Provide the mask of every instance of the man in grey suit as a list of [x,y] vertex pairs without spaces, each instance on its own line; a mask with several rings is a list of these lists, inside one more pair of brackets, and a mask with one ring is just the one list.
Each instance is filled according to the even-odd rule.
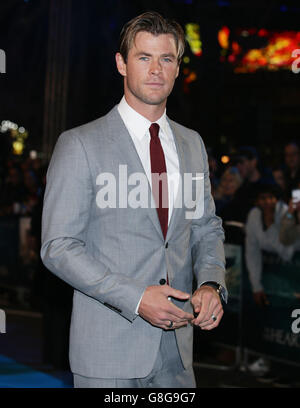
[[[199,134],[169,119],[166,115],[166,102],[176,79],[184,49],[184,32],[176,22],[166,20],[155,12],[147,12],[135,18],[125,25],[121,33],[120,48],[116,56],[117,69],[124,78],[124,98],[106,116],[61,134],[55,147],[48,171],[43,213],[41,257],[48,269],[74,287],[73,307],[70,334],[70,361],[75,387],[196,387],[193,369],[193,326],[199,326],[204,330],[211,330],[219,324],[223,314],[221,296],[226,301],[227,293],[224,280],[224,236],[220,220],[215,214],[214,204],[210,191],[207,156],[203,142]],[[193,275],[197,280],[197,288],[192,295]]]

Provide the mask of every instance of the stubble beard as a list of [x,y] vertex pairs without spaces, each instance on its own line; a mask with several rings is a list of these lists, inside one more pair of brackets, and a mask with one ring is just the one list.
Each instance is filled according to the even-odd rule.
[[160,96],[156,96],[150,97],[145,94],[142,90],[137,90],[130,86],[130,85],[127,81],[127,87],[130,92],[135,98],[144,103],[148,105],[158,106],[166,102],[167,99],[171,92],[173,87],[164,95]]

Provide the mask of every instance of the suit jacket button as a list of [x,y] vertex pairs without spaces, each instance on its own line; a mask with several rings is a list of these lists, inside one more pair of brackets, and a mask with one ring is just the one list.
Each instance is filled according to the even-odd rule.
[[163,279],[160,279],[159,283],[161,284],[159,285],[164,285],[166,282],[166,280],[162,278]]

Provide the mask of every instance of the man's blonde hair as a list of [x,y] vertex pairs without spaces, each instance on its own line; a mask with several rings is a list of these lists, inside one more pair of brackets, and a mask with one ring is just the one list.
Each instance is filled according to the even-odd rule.
[[178,65],[180,63],[184,52],[185,44],[185,35],[183,29],[176,21],[163,18],[158,12],[146,12],[134,18],[125,24],[120,34],[119,51],[122,56],[126,64],[128,53],[133,43],[138,32],[144,31],[155,35],[168,34],[172,34],[176,43]]

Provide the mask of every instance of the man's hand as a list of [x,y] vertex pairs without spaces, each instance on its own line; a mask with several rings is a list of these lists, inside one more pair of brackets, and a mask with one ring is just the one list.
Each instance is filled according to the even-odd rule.
[[300,202],[294,203],[292,198],[289,202],[288,212],[291,214],[294,214],[296,212],[298,213],[298,217],[300,213]]
[[254,300],[257,306],[261,307],[265,307],[265,306],[269,305],[269,302],[264,291],[262,290],[263,291],[255,292],[253,294]]
[[[199,327],[204,330],[210,330],[218,326],[223,315],[223,309],[221,301],[219,295],[215,289],[210,286],[207,286],[204,284],[194,292],[191,301],[195,313],[199,315],[191,321],[192,324]],[[215,316],[216,320],[215,321],[211,318]]]
[[[187,300],[190,298],[190,294],[172,288],[166,284],[162,286],[151,286],[147,287],[141,300],[138,311],[139,315],[153,325],[167,330],[174,329],[187,325],[194,317],[192,314],[185,312],[173,304],[167,297],[171,297],[182,300]],[[173,326],[169,328],[170,322],[173,322]]]

